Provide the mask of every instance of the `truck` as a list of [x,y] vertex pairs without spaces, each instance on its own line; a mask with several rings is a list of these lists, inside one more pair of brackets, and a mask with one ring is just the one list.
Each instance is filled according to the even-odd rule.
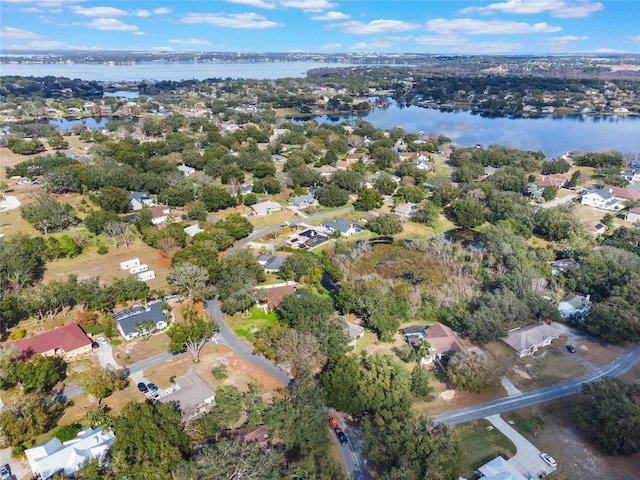
[[140,259],[136,257],[136,258],[131,259],[120,262],[120,270],[128,270],[135,267],[139,266],[141,264]]

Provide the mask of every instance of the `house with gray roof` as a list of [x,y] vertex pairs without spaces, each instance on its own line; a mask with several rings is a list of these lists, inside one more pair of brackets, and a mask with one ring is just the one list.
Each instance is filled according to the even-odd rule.
[[182,172],[185,177],[188,177],[195,173],[195,168],[182,164],[177,167],[180,172]]
[[261,255],[257,257],[257,262],[261,265],[266,273],[276,273],[280,271],[280,269],[286,258],[286,256],[266,255]]
[[259,216],[268,215],[273,212],[282,210],[282,206],[278,203],[274,201],[270,200],[265,200],[267,201],[262,201],[250,206],[255,215],[261,215]]
[[558,306],[558,310],[563,318],[578,318],[582,317],[588,313],[591,307],[590,295],[584,296],[574,294],[570,294],[563,297]]
[[538,349],[551,344],[552,340],[559,337],[561,332],[555,328],[543,322],[537,323],[510,330],[506,337],[501,338],[502,342],[510,347],[521,357],[533,355]]
[[142,209],[145,207],[151,207],[157,204],[154,198],[148,195],[144,192],[129,192],[129,199],[128,210],[132,210],[137,211]]
[[581,203],[583,205],[591,206],[602,209],[615,211],[620,210],[624,207],[618,200],[611,189],[603,188],[595,190],[589,191],[582,196]]
[[166,403],[173,402],[177,402],[182,412],[183,418],[190,418],[200,413],[206,412],[210,406],[214,405],[215,396],[215,392],[193,369],[186,374],[175,379],[176,387],[174,387],[174,391],[160,398],[160,402]]
[[362,232],[363,229],[364,228],[348,220],[341,218],[335,218],[337,219],[326,220],[321,223],[320,226],[322,228],[330,234],[339,231],[342,236],[349,236],[358,233]]
[[314,196],[310,194],[298,196],[289,199],[289,203],[298,208],[304,209],[310,206],[318,206],[318,201]]
[[490,480],[526,480],[528,479],[500,455],[482,466],[476,471],[476,475],[481,479]]
[[137,305],[115,313],[111,317],[116,323],[119,331],[125,339],[130,340],[140,335],[140,331],[135,326],[147,320],[152,320],[155,327],[153,331],[161,330],[168,326],[168,322],[163,311],[161,309],[162,302],[158,301],[153,303],[142,305]]
[[575,259],[569,258],[564,259],[560,259],[551,263],[552,271],[552,275],[555,276],[559,275],[561,273],[566,274],[573,268],[578,267],[578,263]]

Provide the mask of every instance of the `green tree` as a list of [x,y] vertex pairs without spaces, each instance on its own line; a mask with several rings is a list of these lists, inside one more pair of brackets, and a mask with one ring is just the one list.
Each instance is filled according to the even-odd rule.
[[376,190],[372,189],[364,189],[359,193],[358,198],[354,203],[354,208],[357,210],[367,211],[379,208],[383,205],[384,201],[382,194]]
[[636,383],[628,384],[618,379],[606,378],[601,381],[583,384],[580,397],[575,408],[575,417],[577,426],[600,448],[608,455],[630,455],[640,451],[640,431],[637,427],[637,420],[640,415],[640,404],[637,400],[640,396],[640,386]]
[[167,278],[167,280],[173,292],[177,293],[181,295],[185,295],[193,300],[202,300],[211,296],[213,292],[209,283],[209,274],[205,268],[193,264],[193,263],[186,262],[172,267]]
[[16,365],[16,377],[22,386],[25,393],[38,393],[50,391],[55,385],[66,377],[66,371],[67,363],[60,357],[54,356],[50,357],[46,357],[39,355],[34,355],[28,360],[18,361]]
[[48,193],[61,194],[72,192],[80,192],[80,182],[78,178],[71,169],[64,167],[59,167],[48,171],[43,176],[43,184],[45,189]]
[[247,237],[253,230],[253,224],[244,217],[238,214],[230,214],[222,220],[218,221],[215,226],[227,232],[233,239],[238,240]]
[[414,396],[419,400],[429,400],[434,399],[432,395],[434,390],[430,383],[430,376],[429,372],[416,365],[411,372],[411,384],[410,389]]
[[207,213],[206,209],[206,205],[201,200],[196,200],[185,205],[185,210],[186,218],[191,220],[206,221]]
[[320,267],[320,260],[316,255],[310,252],[297,252],[294,254],[286,257],[280,269],[279,275],[283,278],[289,280],[294,280],[297,282],[305,281],[305,282],[313,285],[319,283],[322,275],[322,271]]
[[482,206],[475,200],[471,198],[467,198],[463,199],[456,199],[452,205],[451,210],[458,224],[465,228],[474,228],[485,222],[485,218]]
[[576,187],[580,178],[581,174],[580,170],[576,170],[572,175],[569,181],[569,187],[573,188]]
[[184,429],[179,410],[174,403],[162,403],[154,404],[150,402],[131,402],[124,407],[120,415],[113,420],[113,429],[115,436],[115,441],[110,450],[112,460],[111,468],[118,478],[126,478],[139,479],[152,478],[160,480],[171,480],[176,467],[185,459],[190,449],[190,440]]
[[349,200],[349,192],[333,184],[330,184],[325,186],[319,187],[316,191],[315,195],[320,205],[327,207],[339,207],[345,205]]
[[461,389],[476,393],[497,388],[499,381],[496,369],[492,362],[484,355],[472,353],[463,353],[457,352],[450,359],[447,366],[447,376],[454,386]]
[[64,412],[65,405],[47,393],[15,397],[0,412],[0,443],[15,446],[31,440],[55,427],[58,420]]
[[550,187],[546,187],[542,193],[542,198],[547,202],[552,200],[555,199],[559,190],[558,187],[552,186],[548,186]]
[[73,208],[68,204],[61,203],[46,194],[37,194],[32,202],[22,205],[21,210],[21,216],[35,228],[45,234],[54,231],[63,230],[77,221],[77,219],[73,213]]
[[337,170],[332,176],[332,183],[341,189],[353,193],[355,193],[361,190],[364,182],[364,178],[362,174],[358,172],[350,170]]
[[81,383],[84,390],[97,399],[98,408],[103,398],[109,397],[112,393],[126,388],[129,384],[128,380],[121,369],[116,369],[110,366],[105,368],[95,367],[83,373]]
[[127,189],[110,186],[105,186],[100,189],[100,193],[96,198],[96,203],[104,210],[118,213],[122,213],[126,212],[129,202],[129,194]]
[[393,235],[402,232],[403,227],[401,222],[396,215],[390,214],[382,214],[377,217],[370,220],[367,224],[367,229],[368,229],[380,235]]
[[535,437],[537,437],[539,431],[543,430],[545,426],[545,421],[543,417],[539,415],[535,415],[531,416],[528,420],[529,427],[533,430],[534,436]]
[[376,190],[383,195],[392,195],[395,191],[398,185],[388,174],[382,173],[375,182],[374,185],[375,190]]
[[411,219],[412,222],[419,223],[426,225],[430,227],[435,227],[438,221],[439,217],[439,212],[436,206],[431,203],[427,203],[424,207],[415,212],[415,213]]
[[170,339],[168,349],[170,353],[176,353],[185,350],[192,354],[194,363],[198,363],[200,351],[206,342],[219,327],[213,319],[207,321],[200,317],[192,306],[183,308],[182,311],[184,322],[174,323],[167,332]]
[[206,206],[209,211],[217,211],[235,205],[235,200],[226,190],[220,187],[211,186],[203,188],[200,195],[200,199]]

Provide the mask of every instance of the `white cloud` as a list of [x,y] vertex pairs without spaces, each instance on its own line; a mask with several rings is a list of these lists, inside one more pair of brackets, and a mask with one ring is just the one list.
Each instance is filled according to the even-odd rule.
[[305,12],[320,12],[331,8],[335,8],[338,4],[330,2],[326,0],[280,0],[280,5],[284,7],[294,8],[301,9]]
[[172,12],[172,9],[170,8],[161,7],[153,10],[152,13],[156,15],[163,15],[168,14]]
[[203,23],[220,27],[243,29],[263,29],[277,27],[284,25],[280,22],[271,21],[260,15],[253,13],[227,14],[201,14],[193,13],[184,15],[181,21],[184,23],[191,24]]
[[31,7],[29,8],[24,8],[20,10],[21,12],[26,13],[44,13],[44,10],[43,10],[39,8]]
[[3,0],[3,3],[24,4],[30,3],[31,4],[35,3],[39,7],[47,8],[67,6],[71,3],[79,3],[85,0]]
[[380,19],[365,23],[358,21],[342,22],[344,23],[329,25],[329,28],[339,28],[342,32],[352,34],[378,34],[402,32],[419,28],[420,24],[406,22],[395,20],[388,20]]
[[558,36],[545,38],[540,40],[537,44],[540,45],[553,52],[561,52],[576,51],[572,42],[588,40],[590,38],[587,36],[582,36],[567,35],[563,36]]
[[151,16],[151,12],[147,10],[143,9],[140,9],[133,12],[136,16],[145,18]]
[[248,5],[257,8],[269,9],[273,9],[277,6],[273,3],[265,0],[225,0],[229,3],[240,4]]
[[571,2],[554,0],[508,0],[505,2],[496,3],[480,7],[468,7],[460,10],[460,14],[477,13],[491,13],[500,12],[514,14],[536,14],[545,12],[549,12],[553,17],[566,18],[580,18],[587,17],[592,13],[603,9],[604,5],[599,2],[592,2],[589,0],[580,0]]
[[17,28],[11,27],[2,27],[0,30],[0,38],[27,39],[35,39],[42,38],[42,36],[33,32]]
[[113,18],[97,18],[88,23],[80,24],[78,25],[83,25],[87,27],[103,31],[135,31],[139,28],[135,25],[130,25],[123,22],[117,19]]
[[169,14],[172,10],[168,8],[157,8],[152,11],[151,11],[144,9],[139,9],[132,12],[133,15],[145,18],[154,15]]
[[437,52],[447,51],[452,53],[467,54],[504,54],[511,53],[525,46],[521,43],[505,42],[498,41],[490,42],[480,42],[472,41],[463,36],[455,34],[447,34],[445,35],[421,36],[413,38],[416,44],[426,46],[436,47],[432,51]]
[[7,48],[13,50],[85,50],[97,50],[97,47],[92,47],[73,45],[60,41],[54,41],[36,40],[23,45],[12,45]]
[[373,51],[390,48],[394,46],[395,42],[383,39],[377,39],[367,42],[359,42],[352,45],[348,48],[352,50],[363,51]]
[[77,6],[71,9],[75,14],[93,17],[111,17],[124,16],[129,14],[125,11],[117,8],[109,7],[95,7],[85,8]]
[[140,36],[146,36],[148,35],[144,32],[140,31],[136,31],[132,33],[135,35]]
[[543,23],[530,24],[522,22],[518,22],[495,20],[487,21],[471,19],[447,19],[439,18],[426,21],[426,30],[437,33],[461,33],[475,35],[517,34],[546,33],[560,32],[562,27],[553,26]]
[[629,53],[627,50],[610,48],[601,48],[593,50],[589,52],[594,53],[603,53],[607,54],[612,53]]
[[208,45],[212,44],[207,40],[205,39],[193,38],[190,38],[186,39],[173,39],[169,40],[169,43],[183,45]]
[[351,15],[336,11],[329,11],[324,14],[320,15],[312,16],[311,19],[318,21],[334,21],[345,20],[351,18]]
[[636,35],[634,36],[628,36],[624,37],[624,43],[631,43],[640,44],[640,35]]
[[341,47],[343,45],[340,43],[327,43],[329,44],[320,45],[322,46],[318,47],[318,50],[323,51],[328,51],[335,50]]
[[168,46],[156,46],[158,47],[153,47],[149,50],[154,51],[174,51],[174,49],[172,47]]

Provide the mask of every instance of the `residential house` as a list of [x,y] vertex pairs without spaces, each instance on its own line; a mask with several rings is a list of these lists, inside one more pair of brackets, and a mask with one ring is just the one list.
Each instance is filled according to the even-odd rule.
[[427,159],[421,159],[419,156],[417,159],[412,161],[411,164],[415,167],[421,170],[430,171],[432,168],[431,162]]
[[274,162],[286,162],[287,160],[287,158],[281,155],[275,154],[271,156],[271,160]]
[[527,480],[527,478],[521,473],[510,463],[501,456],[499,456],[480,467],[476,472],[479,478],[483,480]]
[[631,183],[635,183],[640,182],[640,168],[634,168],[636,169],[632,169],[621,172],[621,176]]
[[562,298],[558,306],[558,310],[563,318],[578,318],[582,317],[588,313],[591,307],[590,295],[584,296],[573,294],[569,294]]
[[348,220],[341,218],[335,218],[337,219],[326,220],[321,223],[320,226],[322,228],[330,234],[339,231],[342,236],[349,236],[358,233],[362,232],[363,227],[353,223]]
[[306,208],[310,206],[318,206],[318,201],[312,194],[300,195],[302,196],[293,197],[288,200],[292,205],[298,208],[302,209]]
[[130,340],[138,336],[140,333],[136,325],[148,320],[152,321],[154,325],[153,331],[161,330],[167,327],[168,323],[164,313],[161,309],[162,302],[158,301],[153,303],[142,305],[134,305],[134,306],[115,313],[110,317],[115,321],[121,335],[126,339]]
[[593,190],[586,192],[581,199],[581,204],[607,210],[615,211],[620,210],[624,207],[613,194],[612,190],[604,188]]
[[562,188],[567,184],[569,180],[566,176],[559,174],[553,174],[544,176],[539,180],[535,182],[535,185],[543,189],[550,187]]
[[327,236],[319,234],[315,229],[308,229],[301,232],[297,232],[289,237],[285,244],[289,247],[304,250],[310,250],[330,240]]
[[636,190],[632,188],[625,188],[607,185],[602,188],[609,190],[614,196],[618,200],[622,202],[627,201],[640,201],[640,191]]
[[578,262],[570,257],[566,259],[562,259],[555,261],[551,263],[552,273],[553,276],[557,276],[561,273],[566,274],[574,267],[578,266]]
[[338,169],[330,165],[322,165],[322,166],[316,169],[320,174],[323,177],[327,178],[332,176],[337,170]]
[[364,327],[363,326],[344,320],[347,327],[347,332],[351,340],[349,344],[351,345],[355,345],[356,341],[361,338],[364,334]]
[[625,215],[625,220],[633,223],[640,222],[640,207],[634,207],[629,210]]
[[59,472],[63,472],[65,476],[70,477],[82,467],[85,462],[97,459],[101,464],[108,452],[109,447],[115,442],[115,436],[113,431],[106,427],[100,427],[95,430],[89,427],[81,432],[73,439],[61,443],[56,437],[27,449],[24,452],[34,476],[42,480],[46,480]]
[[265,273],[275,273],[279,272],[282,265],[287,257],[279,255],[261,255],[257,257],[258,263],[262,266]]
[[290,132],[290,130],[289,129],[275,128],[273,129],[273,133],[269,138],[269,142],[272,143],[276,141],[279,137],[284,135]]
[[257,306],[263,309],[267,313],[277,308],[280,304],[285,296],[292,295],[296,293],[296,284],[288,281],[286,285],[270,286],[263,288],[257,288],[259,295],[263,295],[263,299],[257,302]]
[[150,208],[152,218],[151,220],[153,225],[157,225],[163,223],[167,223],[170,212],[170,207],[158,205]]
[[493,175],[497,172],[498,168],[496,168],[491,166],[487,166],[483,168],[484,173],[484,177],[487,177]]
[[356,163],[359,161],[364,161],[366,157],[363,153],[351,153],[347,155],[345,160],[350,163]]
[[349,161],[345,160],[338,160],[337,162],[336,160],[335,166],[337,170],[350,170],[352,165]]
[[216,435],[216,441],[218,441],[222,438],[227,438],[231,440],[240,440],[245,443],[256,443],[261,450],[265,452],[273,448],[275,448],[279,450],[285,446],[280,442],[278,442],[274,445],[269,435],[268,428],[264,425],[260,425],[251,430],[243,428],[222,431]]
[[185,233],[191,238],[192,238],[199,233],[205,232],[206,231],[201,228],[200,228],[199,224],[195,224],[184,228]]
[[251,208],[255,215],[268,215],[273,212],[282,210],[282,206],[279,203],[269,200],[265,201],[261,201],[251,206]]
[[253,192],[253,183],[248,183],[250,184],[242,184],[240,187],[240,194],[242,195],[246,195]]
[[521,357],[533,355],[538,349],[551,344],[552,340],[558,338],[561,332],[555,328],[543,322],[538,323],[510,330],[506,337],[501,338],[502,342],[510,347]]
[[195,173],[195,168],[182,164],[177,167],[177,169],[181,172],[182,172],[185,177],[189,177]]
[[155,199],[143,192],[129,192],[129,199],[128,210],[132,210],[137,211],[142,209],[145,207],[151,207],[157,204],[156,203]]
[[166,403],[177,402],[182,412],[183,418],[189,419],[201,413],[205,413],[214,402],[215,398],[215,392],[194,370],[190,370],[188,373],[175,379],[175,384],[174,391],[160,398],[160,402]]
[[405,218],[412,218],[415,214],[418,209],[419,209],[419,205],[411,202],[407,202],[396,206],[394,210],[394,213],[399,216]]
[[67,360],[72,360],[91,353],[92,351],[92,342],[81,328],[81,327],[74,323],[31,337],[16,341],[13,345],[16,349],[24,354],[39,354],[45,356],[59,356]]
[[430,361],[441,359],[444,354],[451,353],[463,352],[467,349],[455,331],[446,326],[438,322],[425,330],[426,336],[426,341],[430,343],[430,348],[429,352],[430,358],[426,359],[428,364],[432,362]]

